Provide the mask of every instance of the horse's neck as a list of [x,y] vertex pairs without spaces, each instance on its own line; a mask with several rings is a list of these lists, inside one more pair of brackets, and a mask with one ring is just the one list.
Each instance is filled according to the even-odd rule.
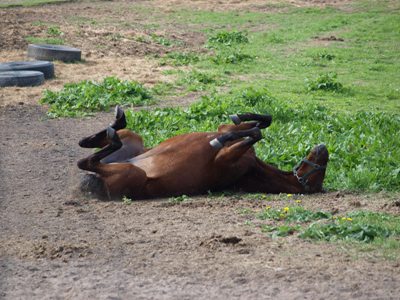
[[265,180],[264,184],[268,185],[268,189],[270,189],[272,193],[300,193],[304,192],[303,188],[294,175],[292,171],[286,172],[288,171],[283,171],[271,165],[265,163],[258,159],[258,168],[261,172],[260,176]]

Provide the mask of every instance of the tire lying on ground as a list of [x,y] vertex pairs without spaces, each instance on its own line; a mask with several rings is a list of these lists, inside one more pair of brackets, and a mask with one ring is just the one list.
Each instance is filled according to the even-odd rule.
[[45,45],[30,44],[28,47],[28,57],[33,58],[39,60],[59,60],[65,62],[81,61],[81,50],[74,48],[66,46],[52,45]]
[[42,72],[36,71],[6,71],[4,72],[0,72],[0,87],[15,86],[23,87],[28,86],[34,86],[41,85],[44,81],[44,75]]
[[38,71],[43,73],[44,74],[44,78],[47,79],[54,78],[54,65],[52,62],[44,61],[13,61],[15,62],[0,63],[0,72],[11,71]]

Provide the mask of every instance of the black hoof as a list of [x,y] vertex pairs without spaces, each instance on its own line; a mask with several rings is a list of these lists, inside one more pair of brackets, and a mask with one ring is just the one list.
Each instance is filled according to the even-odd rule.
[[120,106],[117,105],[115,108],[115,120],[111,127],[116,130],[124,129],[125,128],[127,124],[125,114],[123,110]]

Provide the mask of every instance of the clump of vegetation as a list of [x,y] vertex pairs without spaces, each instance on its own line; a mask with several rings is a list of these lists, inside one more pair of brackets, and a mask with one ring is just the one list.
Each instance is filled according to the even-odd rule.
[[343,84],[337,81],[337,74],[335,73],[325,73],[327,74],[322,74],[318,76],[315,80],[306,80],[306,87],[308,91],[319,91],[317,90],[336,92],[342,92],[343,90]]
[[[365,211],[358,211],[350,213],[344,216],[334,216],[330,213],[321,211],[315,211],[308,210],[300,206],[295,206],[285,207],[281,209],[274,209],[268,206],[261,212],[256,214],[256,217],[261,220],[271,220],[279,223],[271,224],[261,224],[260,227],[263,232],[267,232],[274,236],[285,236],[299,232],[299,237],[309,239],[330,241],[345,240],[352,240],[369,243],[375,240],[380,240],[392,237],[395,238],[400,236],[400,217],[384,213]],[[400,247],[400,242],[397,242],[397,246]]]
[[154,33],[150,35],[152,41],[160,45],[164,46],[169,47],[175,44],[180,44],[180,42],[175,40],[170,39],[160,35]]
[[238,31],[221,31],[209,36],[208,41],[208,46],[211,47],[222,46],[220,45],[226,46],[230,46],[240,44],[245,44],[249,42],[248,35],[246,32]]
[[162,65],[169,64],[175,66],[182,66],[187,65],[198,62],[200,59],[198,55],[194,53],[188,52],[172,52],[165,55],[162,59],[160,63]]
[[218,65],[227,64],[238,64],[242,62],[249,61],[253,60],[253,56],[243,53],[240,51],[222,51],[220,52],[219,52],[211,59],[214,63]]
[[60,45],[64,44],[64,40],[62,37],[64,34],[61,30],[59,26],[55,25],[52,25],[47,28],[45,35],[47,36],[43,37],[39,37],[29,36],[25,38],[29,43],[38,44],[51,44]]
[[123,81],[114,77],[107,77],[102,82],[98,83],[91,81],[84,81],[77,83],[66,84],[62,90],[57,92],[46,90],[43,97],[40,101],[43,104],[49,104],[49,116],[54,117],[73,117],[86,115],[93,112],[106,110],[115,105],[131,105],[138,106],[148,104],[153,101],[150,92],[144,86],[137,82],[133,81]]
[[185,74],[178,83],[179,84],[184,84],[188,85],[188,90],[191,91],[200,91],[206,89],[206,86],[217,82],[216,75],[206,72],[193,71]]
[[189,196],[185,195],[180,195],[182,196],[173,197],[169,198],[169,203],[176,204],[177,204],[187,201],[191,199]]

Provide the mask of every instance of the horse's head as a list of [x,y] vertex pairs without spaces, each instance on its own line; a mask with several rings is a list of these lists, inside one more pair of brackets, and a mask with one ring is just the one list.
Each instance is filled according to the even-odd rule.
[[294,168],[293,173],[294,175],[307,193],[318,192],[323,191],[322,186],[325,175],[327,165],[329,158],[328,150],[324,144],[320,144],[311,151],[306,158],[301,161],[299,165]]

